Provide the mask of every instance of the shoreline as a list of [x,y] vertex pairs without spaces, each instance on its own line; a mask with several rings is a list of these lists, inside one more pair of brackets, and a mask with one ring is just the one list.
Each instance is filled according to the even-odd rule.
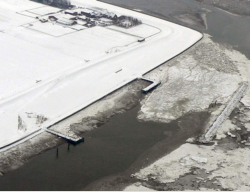
[[[138,175],[138,169],[140,166],[132,166],[129,171],[121,174],[109,176],[94,182],[83,189],[102,189],[102,185],[106,186],[103,188],[108,190],[112,189],[119,190],[125,189],[140,190],[140,186],[144,190],[150,189],[167,190],[206,190],[225,189],[229,190],[227,184],[222,187],[220,182],[224,182],[225,178],[221,177],[220,181],[216,180],[216,178],[212,178],[212,181],[207,180],[209,173],[203,172],[196,166],[189,172],[179,176],[174,182],[166,183],[160,183],[162,178],[154,178],[149,176],[147,181],[133,176]],[[215,146],[206,146],[200,145],[194,142],[192,145],[188,144],[184,144],[182,147],[178,147],[167,152],[165,150],[167,142],[158,143],[155,147],[159,146],[162,153],[161,157],[165,156],[164,159],[172,158],[176,162],[180,161],[184,166],[193,161],[200,166],[206,165],[205,158],[207,158],[208,162],[213,160],[203,154],[202,156],[195,154],[197,150],[196,146],[206,149],[213,148],[213,150],[223,149],[220,153],[229,152],[232,156],[234,151],[238,150],[239,147],[243,148],[245,147],[243,142],[249,142],[245,140],[250,133],[245,132],[245,125],[249,131],[249,126],[242,116],[247,113],[248,108],[240,105],[239,108],[240,113],[238,113],[236,109],[230,117],[231,122],[227,121],[218,132],[216,137],[218,137],[215,141]],[[86,122],[82,121],[81,113],[74,118],[69,119],[68,122],[64,121],[61,125],[66,127],[72,124],[77,119],[79,127],[73,125],[72,129],[77,130],[78,134],[84,129],[88,130],[92,129],[91,126],[86,126]],[[168,71],[176,60],[178,61],[178,57],[166,63],[146,75],[153,78],[156,76],[161,76],[162,73],[167,73]],[[180,150],[184,147],[187,147],[187,149],[191,149],[193,147],[194,154],[184,154],[184,161],[181,157],[181,160],[169,153]],[[206,109],[211,114],[210,121],[212,121],[218,115],[217,113],[224,107],[226,99],[222,102],[217,104],[219,105],[215,107]],[[148,153],[145,152],[144,162],[140,162],[144,158],[140,158],[134,163],[140,165],[147,170],[149,166],[155,163],[155,160],[161,160],[159,159],[152,159],[148,162],[146,161]],[[231,58],[242,58],[237,51],[233,50],[229,47],[220,45],[220,49],[226,51],[227,55],[231,55]],[[113,94],[119,94],[121,90],[127,89],[127,84],[125,86],[106,97],[101,101],[105,102],[107,98],[111,98]],[[237,64],[239,64],[238,68],[241,68],[241,73],[244,68],[244,64],[245,60],[244,59]],[[164,163],[162,164],[155,164],[157,168],[165,167]],[[196,157],[192,159],[185,158],[185,155],[191,155]],[[118,113],[125,111],[123,107],[120,107],[121,111],[115,111]],[[192,50],[188,49],[184,54],[189,54]],[[145,98],[140,104],[145,105],[146,100]],[[152,149],[152,157],[157,158],[153,153],[156,152]],[[110,112],[106,112],[102,111],[103,114],[110,115]],[[108,120],[102,118],[101,122],[104,123]],[[165,80],[162,81],[165,83],[168,76],[164,76]],[[59,124],[55,129],[59,129],[61,124]],[[141,176],[147,179],[147,174]],[[245,98],[243,103],[247,103],[247,99]],[[157,175],[157,171],[150,172]],[[98,105],[93,104],[93,109]],[[245,152],[249,152],[246,146]],[[117,181],[115,187],[113,181]],[[168,66],[169,62],[172,63],[172,65]],[[110,103],[105,105],[106,107],[110,105]],[[198,53],[203,51],[197,50]],[[155,71],[154,75],[150,74]],[[116,102],[120,102],[119,98]],[[92,121],[91,117],[88,121]],[[243,127],[241,123],[245,123]],[[169,164],[166,169],[171,166]],[[218,167],[218,169],[222,169],[222,167]],[[124,177],[120,176],[124,173]],[[112,182],[112,186],[108,184]],[[130,186],[133,188],[125,188]],[[137,83],[135,81],[131,84]],[[227,164],[230,166],[234,164]],[[182,170],[178,168],[175,170]],[[159,172],[163,175],[165,173]],[[129,87],[128,90],[132,90]],[[123,99],[123,96],[119,97]],[[235,123],[238,126],[234,126]],[[241,130],[238,130],[240,126]],[[224,171],[228,171],[226,168]],[[222,174],[219,171],[218,174]],[[138,91],[139,94],[140,87]]]

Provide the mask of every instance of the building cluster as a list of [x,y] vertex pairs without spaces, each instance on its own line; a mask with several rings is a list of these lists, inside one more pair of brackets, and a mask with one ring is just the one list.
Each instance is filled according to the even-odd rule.
[[[85,8],[78,8],[76,9],[66,10],[65,13],[66,14],[70,15],[75,16],[77,20],[85,21],[88,28],[90,25],[90,27],[98,25],[105,26],[113,25],[117,19],[118,18],[117,15],[111,12],[109,12],[105,10],[93,10]],[[81,21],[80,24],[82,23]]]
[[72,8],[74,9],[69,9],[65,10],[60,14],[48,16],[48,20],[43,18],[39,20],[42,22],[54,22],[61,25],[70,26],[78,24],[89,28],[91,27],[98,26],[105,26],[116,25],[121,27],[128,28],[135,26],[136,26],[142,23],[141,21],[135,18],[127,16],[119,16],[116,14],[112,12],[110,12],[106,10],[94,10],[86,8]]

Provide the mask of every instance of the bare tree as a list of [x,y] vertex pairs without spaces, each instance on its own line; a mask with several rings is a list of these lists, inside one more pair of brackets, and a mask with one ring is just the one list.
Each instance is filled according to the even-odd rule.
[[45,4],[46,4],[58,7],[67,8],[71,5],[71,1],[69,0],[37,0],[35,1],[41,2]]

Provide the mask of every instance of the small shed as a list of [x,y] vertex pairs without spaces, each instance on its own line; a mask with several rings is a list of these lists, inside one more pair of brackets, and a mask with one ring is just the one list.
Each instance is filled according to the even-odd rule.
[[42,18],[40,18],[39,21],[43,23],[44,23],[48,22],[48,19]]
[[47,18],[51,21],[57,21],[58,19],[58,18],[54,16],[50,16]]

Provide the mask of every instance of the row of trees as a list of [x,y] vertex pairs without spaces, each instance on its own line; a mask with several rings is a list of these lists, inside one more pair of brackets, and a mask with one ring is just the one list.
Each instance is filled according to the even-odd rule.
[[57,7],[63,8],[67,8],[71,6],[71,1],[69,0],[35,0],[35,1],[45,4]]
[[118,17],[115,23],[117,25],[121,27],[128,28],[142,24],[142,21],[136,18],[128,16],[122,16]]

